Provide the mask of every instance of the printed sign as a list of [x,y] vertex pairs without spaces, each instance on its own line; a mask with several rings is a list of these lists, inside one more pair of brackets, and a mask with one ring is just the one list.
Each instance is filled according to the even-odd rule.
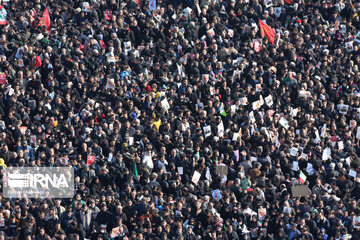
[[337,107],[339,111],[339,113],[343,114],[343,115],[347,114],[349,107],[349,105],[343,104],[338,104]]
[[205,139],[206,138],[208,137],[211,136],[212,132],[211,134],[211,126],[210,125],[208,126],[203,127]]
[[287,121],[283,116],[279,121],[280,125],[284,127],[286,129],[290,128],[289,127],[288,119]]
[[265,219],[267,212],[266,208],[260,207],[258,210],[258,219],[259,221],[263,221]]
[[215,35],[214,29],[212,28],[208,30],[207,33],[212,39]]
[[274,9],[274,13],[277,18],[279,18],[281,14],[281,10],[282,12],[281,7],[275,7]]
[[114,79],[112,78],[108,78],[110,79],[107,79],[106,89],[114,89],[115,87]]
[[150,0],[149,3],[149,7],[150,11],[155,11],[157,8],[156,4],[156,0]]
[[260,39],[253,39],[253,47],[255,52],[257,53],[261,51],[262,47],[261,44],[262,46],[262,44]]
[[5,8],[3,8],[0,4],[0,25],[6,25],[7,23],[6,16],[7,18],[7,12]]
[[192,178],[192,182],[194,182],[197,186],[199,179],[200,181],[201,174],[197,171],[195,171]]
[[272,7],[273,5],[273,4],[272,0],[264,0],[264,5],[265,3],[266,8]]
[[95,156],[93,155],[88,155],[87,158],[87,163],[90,167],[95,161]]
[[83,2],[82,9],[82,11],[86,12],[90,12],[90,4],[87,2]]
[[225,165],[217,165],[216,168],[216,174],[220,175],[221,176],[227,175],[228,173],[228,167]]
[[113,228],[111,234],[111,238],[115,238],[119,236],[120,232],[120,227],[115,227],[117,228]]
[[307,185],[299,185],[291,187],[292,195],[293,198],[300,197],[300,196],[304,196],[306,197],[310,195],[311,193],[311,192]]
[[0,84],[5,84],[6,85],[7,84],[6,75],[5,73],[0,73]]
[[247,97],[243,97],[239,99],[240,103],[240,105],[247,105],[248,100]]
[[296,156],[298,152],[298,148],[292,147],[290,150],[290,155],[292,156]]
[[112,16],[112,11],[108,10],[107,9],[104,13],[106,21],[107,20],[111,20]]
[[162,109],[166,110],[170,109],[170,106],[166,98],[161,101],[161,105]]
[[353,224],[354,228],[359,229],[360,229],[360,216],[355,216],[353,219]]
[[273,104],[273,100],[272,95],[268,95],[270,96],[265,97],[265,102],[267,106],[271,107]]
[[326,161],[330,158],[331,154],[331,149],[329,148],[325,148],[323,151],[322,156],[322,160]]
[[222,199],[222,197],[221,193],[219,189],[214,190],[212,192],[212,196],[214,199],[218,199],[218,200]]

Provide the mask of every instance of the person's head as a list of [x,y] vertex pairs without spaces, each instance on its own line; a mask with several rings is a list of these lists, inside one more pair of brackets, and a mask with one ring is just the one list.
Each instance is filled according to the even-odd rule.
[[70,207],[67,211],[67,217],[70,217],[68,218],[72,217],[72,213],[73,214],[71,209]]
[[106,212],[107,211],[107,207],[106,203],[102,203],[101,206],[101,210],[100,208],[101,212]]
[[78,201],[75,206],[75,207],[77,211],[81,209],[82,205],[81,201]]
[[[77,201],[81,201],[81,194],[79,193],[78,192],[75,196],[75,200]],[[78,179],[78,183],[80,180],[81,179]]]
[[61,225],[60,221],[57,221],[55,224],[55,230],[58,231],[61,229]]
[[[25,236],[25,240],[31,240],[32,238],[31,234],[29,234]],[[0,238],[0,240],[5,240],[4,234],[3,236],[1,233]]]
[[55,206],[58,207],[62,206],[61,205],[62,200],[61,199],[57,199],[55,202]]
[[45,231],[44,227],[40,227],[39,229],[39,233],[42,237],[43,236],[45,235]]

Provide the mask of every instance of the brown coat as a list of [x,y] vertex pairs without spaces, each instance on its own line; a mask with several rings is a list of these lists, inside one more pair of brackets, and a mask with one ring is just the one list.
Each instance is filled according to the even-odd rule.
[[256,168],[253,168],[249,170],[249,172],[250,180],[253,181],[259,177],[261,173],[261,172],[260,170]]

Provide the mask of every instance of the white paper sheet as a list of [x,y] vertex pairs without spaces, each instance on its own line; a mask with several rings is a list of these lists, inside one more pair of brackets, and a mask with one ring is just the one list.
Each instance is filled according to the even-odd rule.
[[267,104],[270,108],[274,103],[271,95],[270,95],[266,97],[265,100],[266,106]]
[[350,176],[355,178],[357,174],[357,172],[351,169],[350,168],[349,173]]
[[294,171],[298,171],[298,164],[300,164],[296,161],[294,161],[292,167],[293,172]]
[[207,167],[206,175],[205,175],[208,181],[209,180],[210,182],[211,178],[210,169],[208,168]]
[[331,154],[331,149],[329,148],[325,148],[323,151],[322,156],[322,160],[326,161],[327,160],[330,158]]
[[113,157],[113,153],[109,153],[109,155],[107,161],[110,162],[112,161]]
[[238,149],[234,151],[234,155],[235,155],[237,163],[239,160],[239,150]]
[[221,181],[222,184],[225,184],[227,180],[227,176],[225,175],[224,175]]
[[170,109],[170,106],[166,98],[161,101],[161,105],[162,109],[166,110]]
[[197,185],[200,179],[201,175],[198,171],[195,171],[192,178],[192,182],[193,182]]
[[296,156],[298,152],[298,149],[294,147],[293,146],[290,150],[290,155],[292,156]]
[[356,138],[359,139],[360,139],[360,127],[357,128]]
[[338,146],[339,150],[343,150],[344,148],[343,141],[339,141],[338,144]]
[[279,121],[280,124],[286,129],[290,128],[289,127],[288,120],[286,120],[283,116]]
[[313,165],[311,163],[307,163],[307,166],[306,171],[310,174],[313,170]]

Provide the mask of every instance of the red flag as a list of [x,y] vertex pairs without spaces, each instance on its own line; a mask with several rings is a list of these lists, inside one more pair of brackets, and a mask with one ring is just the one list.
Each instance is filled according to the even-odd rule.
[[260,20],[259,19],[261,34],[261,36],[264,37],[264,35],[265,35],[273,45],[275,37],[276,34],[275,30]]
[[286,0],[287,5],[288,4],[292,4],[292,1],[290,0]]
[[50,17],[49,12],[47,7],[44,13],[42,18],[41,18],[39,23],[38,26],[46,26],[49,33],[50,33],[50,28],[51,30],[50,23]]

